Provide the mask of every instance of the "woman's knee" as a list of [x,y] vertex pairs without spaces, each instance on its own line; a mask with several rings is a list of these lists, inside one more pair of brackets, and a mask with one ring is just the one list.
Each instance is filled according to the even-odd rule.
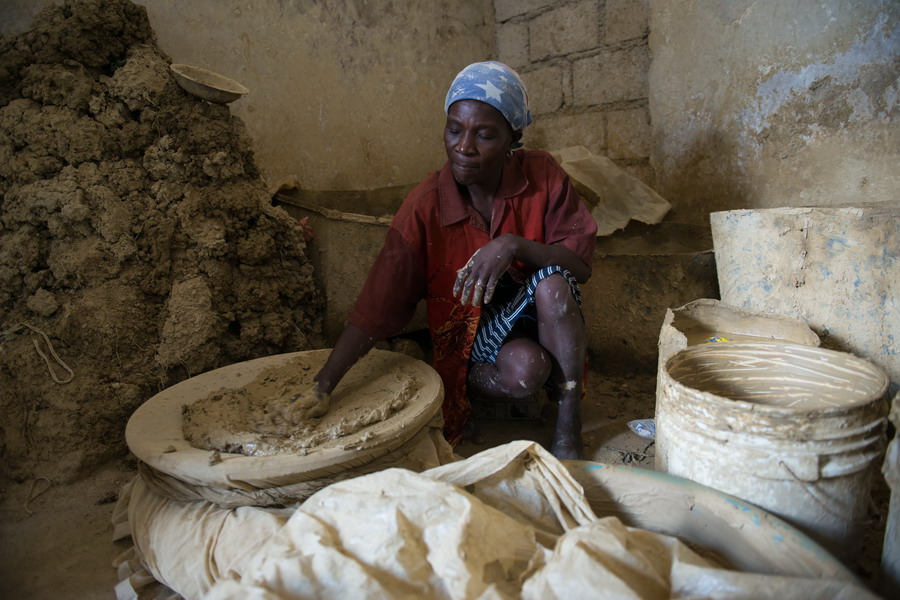
[[501,385],[505,388],[512,397],[525,397],[535,393],[540,390],[550,375],[552,368],[551,358],[548,352],[535,341],[527,338],[519,338],[508,342],[500,349],[496,364]]
[[557,316],[576,316],[578,312],[578,306],[568,280],[559,273],[554,273],[541,280],[535,288],[535,301],[538,314],[547,314]]

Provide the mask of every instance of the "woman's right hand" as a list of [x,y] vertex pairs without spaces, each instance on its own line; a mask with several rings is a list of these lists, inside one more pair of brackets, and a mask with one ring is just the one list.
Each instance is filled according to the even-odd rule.
[[460,302],[464,305],[470,302],[472,306],[478,306],[491,301],[496,286],[502,276],[508,269],[515,258],[516,248],[518,237],[512,234],[503,234],[489,242],[475,252],[467,262],[465,266],[458,270],[453,290],[453,295],[460,298]]
[[305,421],[322,416],[328,411],[330,400],[330,394],[323,392],[316,381],[300,390],[280,397],[267,399],[264,405],[260,405],[252,418],[254,431],[280,435],[290,435],[300,429]]

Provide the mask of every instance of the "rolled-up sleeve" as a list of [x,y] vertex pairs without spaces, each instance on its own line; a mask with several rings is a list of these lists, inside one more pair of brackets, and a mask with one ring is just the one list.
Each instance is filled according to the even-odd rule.
[[592,266],[593,257],[596,240],[597,224],[587,207],[580,197],[560,167],[561,179],[551,192],[551,196],[545,218],[546,243],[563,246],[573,252],[583,260],[588,267]]
[[398,230],[391,226],[386,235],[385,242],[368,275],[365,283],[349,316],[349,321],[376,339],[384,339],[398,332],[409,323],[415,313],[416,305],[424,297],[425,285],[424,264],[421,255],[406,241]]

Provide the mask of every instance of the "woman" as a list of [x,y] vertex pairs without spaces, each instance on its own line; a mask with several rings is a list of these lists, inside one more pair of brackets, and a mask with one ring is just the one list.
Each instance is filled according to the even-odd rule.
[[409,322],[420,299],[425,298],[434,349],[434,366],[445,384],[444,433],[451,445],[459,442],[465,432],[471,410],[470,397],[525,398],[548,386],[548,396],[559,404],[551,451],[558,458],[581,458],[582,452],[580,405],[584,380],[586,339],[577,284],[590,278],[596,224],[559,165],[546,152],[519,150],[524,128],[532,122],[525,87],[516,73],[506,65],[492,61],[470,65],[458,74],[446,95],[444,141],[448,161],[439,172],[431,174],[410,193],[393,220],[379,254],[341,336],[315,380],[317,385],[297,406],[323,405],[342,377],[378,341],[396,333]]

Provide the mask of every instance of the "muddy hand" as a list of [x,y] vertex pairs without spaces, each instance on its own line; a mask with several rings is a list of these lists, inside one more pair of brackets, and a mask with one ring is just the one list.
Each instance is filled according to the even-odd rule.
[[471,302],[471,306],[478,306],[491,301],[498,281],[512,263],[513,254],[510,242],[511,238],[502,236],[493,240],[475,252],[463,267],[457,271],[457,275],[452,294],[459,297],[461,304],[465,305]]
[[308,419],[321,416],[326,413],[329,407],[330,395],[323,392],[319,391],[316,385],[313,385],[303,391],[291,397],[285,405],[282,413],[285,420],[290,423],[297,424]]
[[477,250],[476,253],[467,263],[464,267],[457,271],[457,276],[453,290],[453,295],[460,297],[461,304],[465,305],[471,300],[472,306],[478,306],[483,301],[487,302],[493,293],[493,287],[490,288],[489,293],[486,289],[487,283],[478,279],[475,269],[475,265],[474,260],[477,254]]

